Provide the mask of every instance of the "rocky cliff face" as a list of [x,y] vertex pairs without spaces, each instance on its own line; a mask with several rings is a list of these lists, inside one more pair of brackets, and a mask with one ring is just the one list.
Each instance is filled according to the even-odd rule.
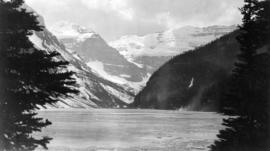
[[138,66],[130,62],[116,50],[107,44],[100,35],[91,30],[69,22],[60,22],[52,27],[52,30],[60,40],[66,47],[70,52],[76,52],[89,67],[93,69],[93,71],[99,74],[104,78],[113,82],[123,85],[127,88],[136,92],[141,89],[146,80],[149,76],[144,68]]
[[[61,58],[58,58],[70,62],[68,69],[75,72],[74,76],[77,80],[77,88],[79,89],[80,93],[72,98],[61,98],[59,102],[52,106],[48,106],[46,107],[69,108],[100,108],[98,107],[109,108],[124,107],[133,101],[134,93],[130,91],[126,88],[121,85],[105,79],[100,74],[96,72],[84,62],[83,58],[79,56],[76,52],[72,51],[68,51],[62,43],[49,31],[45,28],[42,32],[36,32],[28,38],[34,43],[34,45],[44,51],[56,51],[61,54]],[[43,18],[39,16],[40,23],[45,26]],[[81,29],[81,32],[85,32],[84,29]]]

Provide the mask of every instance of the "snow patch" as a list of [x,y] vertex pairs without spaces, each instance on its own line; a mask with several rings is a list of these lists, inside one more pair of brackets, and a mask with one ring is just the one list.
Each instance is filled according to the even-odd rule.
[[73,50],[66,48],[66,49],[69,53],[73,53]]
[[127,93],[122,93],[122,92],[115,89],[110,86],[106,85],[105,85],[101,83],[101,84],[106,91],[111,92],[109,93],[115,96],[126,103],[130,104],[131,103],[133,102],[133,97],[130,97],[132,96],[125,94]]
[[31,42],[35,45],[35,47],[39,48],[37,49],[47,50],[45,47],[44,49],[43,42],[34,32],[33,35],[32,35],[28,37]]
[[194,81],[194,79],[193,76],[188,87],[189,88],[193,87]]
[[98,61],[91,61],[86,64],[90,67],[90,68],[94,70],[94,72],[106,79],[107,79],[111,81],[119,84],[123,84],[125,83],[125,79],[115,76],[111,75],[105,71],[104,66],[104,64],[102,62]]
[[86,64],[94,71],[92,72],[94,72],[104,78],[115,83],[126,86],[128,88],[133,88],[135,92],[136,93],[140,91],[143,88],[150,77],[152,75],[148,74],[146,75],[148,76],[143,77],[143,80],[139,82],[132,82],[125,79],[126,78],[130,75],[120,75],[119,77],[117,76],[111,75],[107,72],[104,69],[104,64],[102,62],[98,61],[91,61]]
[[119,76],[125,78],[130,78],[131,76],[130,75],[122,74]]
[[81,26],[77,24],[66,21],[61,21],[59,22],[58,22],[52,26],[51,26],[50,30],[60,39],[71,38],[76,38],[78,41],[82,41],[88,38],[91,38],[94,34],[95,36],[95,32],[91,29]]
[[92,33],[87,33],[79,35],[77,37],[77,42],[82,42],[86,40],[87,39],[91,38],[96,34]]
[[79,56],[78,54],[73,54],[74,57],[79,60],[82,61],[82,60]]

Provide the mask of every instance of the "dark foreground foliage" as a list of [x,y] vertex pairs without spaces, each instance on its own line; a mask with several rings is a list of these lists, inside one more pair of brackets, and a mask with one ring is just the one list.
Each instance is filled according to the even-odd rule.
[[240,53],[234,69],[233,74],[229,83],[229,89],[224,91],[221,101],[222,113],[231,117],[223,120],[223,124],[227,128],[219,132],[218,139],[211,147],[211,151],[270,151],[270,102],[269,98],[270,94],[269,88],[270,84],[270,55],[269,51],[270,25],[270,1],[245,0],[245,5],[241,8],[241,12],[243,15],[243,25],[239,27],[241,32],[237,39],[240,44]]
[[74,89],[75,80],[72,77],[73,73],[67,71],[68,62],[59,60],[59,53],[55,52],[47,52],[44,50],[40,50],[33,45],[29,40],[28,37],[32,35],[34,31],[41,31],[42,29],[38,22],[34,13],[30,12],[23,8],[23,0],[12,0],[8,1],[4,0],[0,0],[0,85],[0,150],[9,151],[28,151],[33,150],[39,146],[46,148],[51,138],[47,137],[39,138],[33,138],[33,132],[41,131],[42,128],[51,124],[51,122],[38,117],[36,111],[39,107],[57,102],[59,97],[64,98],[70,96],[78,91]]

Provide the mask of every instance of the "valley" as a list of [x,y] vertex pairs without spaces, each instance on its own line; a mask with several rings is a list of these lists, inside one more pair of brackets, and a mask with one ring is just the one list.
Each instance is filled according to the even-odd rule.
[[71,54],[74,59],[78,59],[87,71],[113,83],[120,86],[124,91],[120,92],[113,87],[108,90],[108,87],[104,87],[111,93],[124,103],[119,102],[107,107],[119,107],[128,106],[134,102],[134,96],[138,94],[145,87],[147,82],[154,72],[158,70],[162,65],[170,60],[175,56],[204,45],[236,29],[236,26],[211,26],[203,28],[189,26],[171,30],[141,36],[131,35],[124,36],[117,40],[109,42],[107,42],[97,33],[90,28],[87,28],[71,22],[63,21],[57,23],[53,26],[49,28],[57,38],[67,53]]

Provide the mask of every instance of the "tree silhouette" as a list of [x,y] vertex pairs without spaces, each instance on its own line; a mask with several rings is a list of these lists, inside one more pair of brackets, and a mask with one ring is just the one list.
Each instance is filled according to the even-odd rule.
[[270,57],[269,53],[270,19],[270,1],[249,0],[245,0],[245,5],[240,9],[243,16],[243,25],[240,26],[241,34],[236,38],[240,44],[240,48],[241,52],[238,56],[238,60],[235,64],[235,68],[230,82],[230,88],[222,98],[222,111],[225,115],[229,115],[230,117],[223,120],[223,125],[227,127],[218,134],[219,140],[215,141],[214,145],[210,146],[212,151],[269,151],[270,147],[270,116],[269,99]]
[[69,72],[67,69],[68,62],[64,61],[61,61],[59,52],[49,52],[37,49],[30,41],[27,37],[32,35],[34,31],[41,31],[43,27],[40,26],[37,20],[37,16],[23,8],[23,0],[12,0],[8,1],[4,0],[0,0],[0,76],[0,150],[9,151],[28,151],[33,150],[39,146],[46,148],[51,138],[47,137],[38,138],[34,138],[32,134],[51,124],[51,122],[36,116],[37,114],[36,110],[45,105],[57,102],[59,97],[63,98],[72,96],[70,95],[78,92],[73,86],[76,80],[72,78],[73,72]]

